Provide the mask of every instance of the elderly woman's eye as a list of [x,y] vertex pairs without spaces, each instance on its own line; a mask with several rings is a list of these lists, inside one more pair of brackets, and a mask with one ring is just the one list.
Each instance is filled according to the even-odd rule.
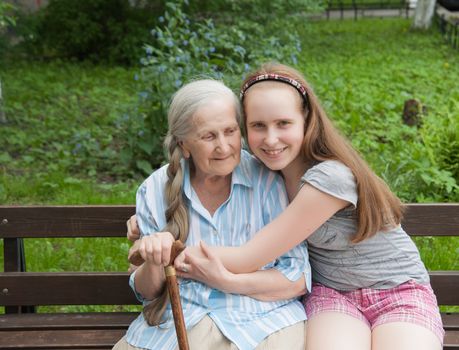
[[202,136],[203,141],[204,140],[208,140],[207,141],[213,140],[214,137],[213,134],[206,134]]

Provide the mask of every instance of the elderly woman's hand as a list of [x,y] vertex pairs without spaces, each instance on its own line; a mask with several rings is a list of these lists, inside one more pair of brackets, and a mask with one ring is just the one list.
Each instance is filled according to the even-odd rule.
[[136,216],[137,215],[132,215],[128,221],[126,222],[127,230],[127,237],[130,241],[134,242],[140,238],[140,231],[137,223]]
[[212,252],[206,244],[201,240],[200,246],[188,247],[176,259],[174,264],[177,271],[177,275],[181,277],[193,279],[201,282],[213,288],[226,292],[229,290],[229,285],[234,274],[227,270],[218,256]]
[[150,264],[167,266],[169,264],[171,252],[172,245],[175,240],[170,232],[158,232],[151,235],[142,237],[139,241],[138,246],[138,251],[140,255],[145,262]]

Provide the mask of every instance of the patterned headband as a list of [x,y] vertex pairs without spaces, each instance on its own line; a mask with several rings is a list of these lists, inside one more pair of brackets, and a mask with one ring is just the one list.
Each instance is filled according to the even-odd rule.
[[301,83],[294,79],[289,77],[277,74],[271,73],[261,74],[250,79],[242,88],[240,92],[240,97],[241,101],[242,101],[247,90],[253,85],[260,82],[265,81],[277,81],[285,83],[290,85],[297,89],[297,90],[302,96],[305,102],[306,107],[309,104],[308,97],[305,87]]

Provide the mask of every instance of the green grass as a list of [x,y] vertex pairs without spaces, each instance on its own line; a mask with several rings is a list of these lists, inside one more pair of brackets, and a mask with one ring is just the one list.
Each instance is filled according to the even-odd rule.
[[[411,21],[402,19],[364,20],[346,21],[313,22],[301,28],[303,35],[303,53],[299,60],[299,66],[311,82],[323,105],[343,133],[347,135],[376,172],[386,180],[394,191],[404,200],[414,202],[439,201],[459,201],[457,182],[459,178],[459,86],[456,81],[459,74],[458,53],[446,44],[435,30],[428,32],[416,32],[410,30]],[[404,102],[409,99],[418,99],[428,112],[422,117],[422,128],[410,127],[402,122]]]
[[[302,55],[298,59],[298,67],[310,81],[325,108],[337,125],[375,170],[403,200],[421,202],[431,201],[452,202],[459,201],[457,185],[459,158],[459,86],[456,81],[459,74],[458,53],[448,46],[436,31],[414,32],[410,30],[410,21],[402,19],[362,19],[357,21],[341,21],[299,22],[294,25],[302,34]],[[126,131],[120,121],[136,108],[138,88],[135,78],[136,68],[105,67],[63,62],[39,63],[10,63],[0,66],[7,124],[0,127],[0,204],[134,204],[135,190],[142,180],[123,168],[117,157],[122,146]],[[126,257],[128,245],[124,239],[94,240],[43,240],[26,241],[27,261],[29,271],[58,271],[71,270],[124,271],[127,267]],[[451,238],[415,238],[424,262],[430,270],[458,269],[459,237]],[[418,99],[427,109],[421,128],[409,127],[401,121],[404,101],[413,98]]]
[[0,69],[4,98],[4,109],[8,123],[0,127],[0,173],[14,176],[34,178],[38,175],[45,176],[59,172],[71,181],[74,176],[83,177],[112,182],[116,176],[122,172],[121,165],[117,158],[124,135],[119,123],[123,117],[135,104],[138,99],[134,77],[135,70],[118,67],[109,67],[59,62],[44,63],[22,62],[17,64],[5,63]]

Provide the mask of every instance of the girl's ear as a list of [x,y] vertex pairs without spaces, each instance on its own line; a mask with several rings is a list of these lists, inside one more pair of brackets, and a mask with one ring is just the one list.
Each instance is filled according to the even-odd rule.
[[191,155],[183,141],[179,141],[178,144],[181,149],[182,153],[184,158],[189,159]]

